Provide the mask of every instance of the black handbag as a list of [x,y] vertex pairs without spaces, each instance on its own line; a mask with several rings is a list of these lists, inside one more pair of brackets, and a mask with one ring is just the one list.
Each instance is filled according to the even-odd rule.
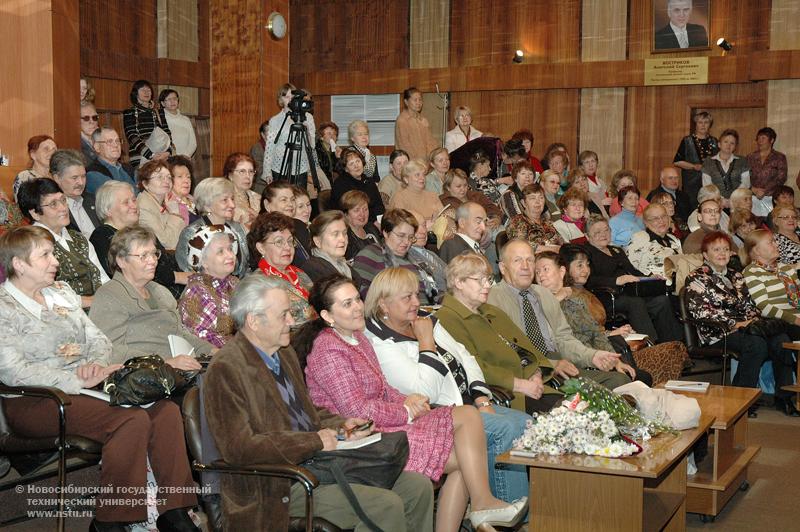
[[621,290],[622,295],[637,297],[654,297],[667,294],[667,288],[666,281],[662,279],[647,279],[629,283],[622,285]]
[[744,332],[751,335],[761,336],[768,339],[774,336],[786,333],[788,329],[787,323],[782,320],[774,318],[767,318],[761,317],[755,319],[744,328]]
[[391,489],[405,467],[409,452],[409,446],[406,431],[381,433],[381,440],[372,444],[355,449],[316,452],[312,458],[300,464],[314,474],[321,484],[337,484],[343,492],[361,521],[376,532],[383,530],[367,516],[350,487],[350,483],[359,484],[387,489]]
[[109,405],[114,406],[141,406],[166,398],[192,384],[199,372],[195,371],[179,371],[170,366],[158,355],[147,355],[129,359],[124,363],[123,367],[113,373],[106,379],[103,389],[110,397]]

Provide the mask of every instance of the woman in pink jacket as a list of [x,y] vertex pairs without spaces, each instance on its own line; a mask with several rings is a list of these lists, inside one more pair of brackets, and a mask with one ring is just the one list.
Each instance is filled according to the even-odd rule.
[[381,432],[406,431],[410,449],[406,469],[424,474],[436,481],[446,472],[447,477],[440,491],[436,531],[457,531],[462,521],[468,500],[472,502],[472,510],[468,517],[475,528],[484,523],[512,527],[525,513],[527,499],[523,498],[509,504],[493,497],[490,491],[486,466],[486,448],[481,419],[476,408],[468,406],[430,408],[427,397],[419,394],[403,395],[387,383],[371,344],[362,332],[365,326],[364,305],[352,281],[342,276],[325,277],[315,284],[308,300],[320,316],[303,326],[298,332],[293,343],[305,368],[307,384],[313,403],[340,415],[373,420],[375,430]]

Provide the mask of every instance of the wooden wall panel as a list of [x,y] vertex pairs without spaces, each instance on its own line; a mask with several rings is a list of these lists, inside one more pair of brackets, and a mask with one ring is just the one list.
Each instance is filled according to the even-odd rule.
[[755,51],[767,49],[770,18],[770,0],[711,0],[711,26],[708,31],[711,49],[688,52],[651,54],[653,34],[652,0],[630,1],[628,53],[628,59],[640,59],[652,57],[707,56],[718,56],[722,54],[722,50],[714,44],[719,37],[724,37],[735,46],[732,54],[741,55]]
[[613,173],[623,167],[624,158],[625,114],[625,102],[626,88],[611,88],[609,89],[582,89],[580,100],[580,114],[579,145],[575,152],[574,167],[577,163],[577,154],[584,150],[590,150],[596,152],[599,158],[598,175],[609,181]]
[[409,2],[405,0],[374,0],[354,2],[350,0],[325,0],[314,2],[303,0],[291,0],[290,7],[292,21],[289,32],[292,40],[290,54],[292,74],[319,71],[373,70],[407,68],[409,53]]
[[61,147],[79,147],[79,102],[78,38],[78,0],[8,0],[0,3],[0,34],[4,39],[0,52],[0,64],[5,69],[0,89],[0,151],[9,158],[9,167],[0,167],[0,186],[9,194],[14,176],[28,165],[27,140],[34,135],[50,134]]
[[797,23],[800,18],[800,3],[795,0],[772,0],[771,7],[769,33],[769,49],[774,50],[781,50],[800,49],[800,24]]
[[580,22],[581,0],[562,0],[556,3],[549,0],[460,0],[452,4],[450,22],[451,33],[450,54],[450,67],[485,65],[502,65],[510,67],[515,50],[523,49],[526,63],[568,62],[579,60],[580,50],[575,41],[580,34]]
[[410,0],[410,19],[409,68],[448,67],[449,58],[450,26],[449,27],[450,0]]
[[81,48],[133,56],[156,57],[157,29],[156,16],[157,0],[119,1],[91,0],[80,0],[80,27],[86,31],[81,31]]
[[800,170],[800,108],[797,104],[800,99],[800,80],[782,80],[767,82],[767,123],[777,131],[778,137],[774,148],[786,154],[788,163],[788,175],[787,184],[798,190],[796,179]]
[[[766,82],[758,83],[697,86],[642,87],[632,87],[627,90],[625,133],[625,166],[635,171],[639,177],[639,185],[642,190],[651,190],[658,181],[658,172],[661,167],[672,162],[681,138],[689,132],[692,109],[703,108],[713,113],[715,108],[728,110],[734,108],[763,108],[766,104]],[[723,124],[716,120],[711,134],[717,134],[727,127],[737,127],[744,130],[751,128],[756,124]],[[755,120],[752,113],[746,113],[747,118]],[[743,149],[748,141],[744,138]]]
[[626,55],[627,27],[627,0],[583,0],[581,16],[581,61],[595,61],[624,60]]

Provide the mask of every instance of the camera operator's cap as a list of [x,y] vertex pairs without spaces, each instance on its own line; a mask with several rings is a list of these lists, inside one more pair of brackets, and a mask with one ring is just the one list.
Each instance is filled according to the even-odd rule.
[[211,224],[209,225],[200,225],[195,228],[194,233],[188,237],[186,250],[188,263],[194,272],[200,272],[201,268],[200,262],[203,250],[211,241],[216,236],[220,234],[226,234],[230,235],[232,242],[232,250],[239,260],[238,251],[239,242],[236,235],[232,229],[226,224]]

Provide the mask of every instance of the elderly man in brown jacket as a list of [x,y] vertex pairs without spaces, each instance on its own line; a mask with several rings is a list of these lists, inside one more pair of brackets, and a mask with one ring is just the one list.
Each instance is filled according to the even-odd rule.
[[[313,456],[316,451],[336,449],[338,427],[352,428],[365,421],[354,419],[343,419],[311,403],[296,354],[289,344],[289,330],[293,323],[287,294],[276,280],[255,272],[239,284],[231,300],[230,312],[240,331],[217,353],[206,375],[203,391],[208,424],[220,453],[225,461],[238,467],[267,463],[300,464]],[[305,500],[303,488],[286,479],[225,475],[222,479],[222,498],[225,530],[287,530],[290,516],[303,516]],[[433,531],[433,496],[431,482],[419,473],[403,472],[391,490],[355,484],[351,485],[365,513],[386,531]],[[319,485],[314,492],[315,514],[342,528],[366,529],[337,485]]]

